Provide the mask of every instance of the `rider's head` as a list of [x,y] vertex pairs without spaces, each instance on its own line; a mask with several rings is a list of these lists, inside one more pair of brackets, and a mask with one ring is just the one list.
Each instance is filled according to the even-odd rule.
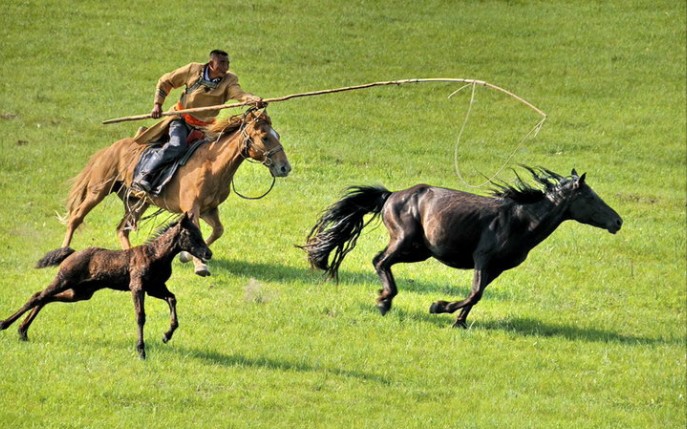
[[209,65],[210,73],[212,77],[224,77],[229,69],[229,56],[227,52],[220,50],[214,50],[210,52],[209,61]]

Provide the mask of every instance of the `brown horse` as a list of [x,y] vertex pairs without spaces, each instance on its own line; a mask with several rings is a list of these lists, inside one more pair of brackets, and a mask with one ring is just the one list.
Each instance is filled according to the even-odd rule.
[[[518,186],[498,185],[493,197],[480,196],[459,191],[419,184],[403,191],[392,192],[382,187],[353,187],[348,194],[325,211],[309,235],[304,248],[312,265],[336,278],[343,259],[355,246],[356,241],[365,225],[364,216],[370,212],[375,217],[381,215],[390,237],[388,246],[372,260],[383,287],[377,299],[377,306],[383,315],[390,310],[397,288],[391,269],[393,264],[420,262],[432,257],[451,267],[462,269],[474,268],[472,291],[466,299],[454,302],[438,301],[431,305],[430,313],[452,313],[461,309],[454,326],[467,327],[466,320],[471,309],[481,298],[486,287],[504,271],[520,265],[532,249],[551,234],[563,221],[573,220],[616,233],[622,227],[622,219],[585,183],[585,175],[579,176],[573,169],[571,177],[564,177],[545,169],[528,169],[542,189],[531,187],[519,179]],[[334,252],[331,262],[328,256]]]
[[59,265],[59,270],[54,280],[42,291],[36,293],[16,312],[5,320],[0,322],[0,330],[5,330],[26,312],[30,312],[18,329],[21,340],[28,340],[27,331],[40,310],[47,304],[53,302],[76,302],[90,299],[96,291],[105,288],[132,292],[138,327],[138,336],[137,349],[141,358],[145,358],[145,346],[143,338],[143,329],[145,321],[144,294],[167,301],[169,306],[171,322],[169,330],[164,334],[163,342],[168,342],[178,326],[175,295],[165,286],[172,273],[172,260],[180,251],[186,251],[199,258],[208,259],[213,256],[203,239],[201,233],[189,214],[184,214],[180,220],[170,225],[153,240],[147,244],[126,250],[116,251],[98,248],[90,248],[77,252],[67,246],[47,253],[37,264],[38,268]]
[[[134,169],[142,153],[147,146],[138,144],[131,138],[122,139],[96,153],[75,180],[68,197],[66,221],[67,228],[62,247],[69,247],[75,230],[83,221],[87,214],[109,194],[115,192],[124,201],[125,215],[116,229],[123,249],[130,249],[129,231],[136,228],[139,218],[151,204],[174,213],[191,212],[196,223],[200,217],[213,229],[207,240],[208,246],[220,238],[224,230],[219,217],[218,206],[229,197],[231,180],[243,161],[248,158],[258,161],[268,167],[273,177],[285,177],[290,173],[291,167],[281,144],[279,135],[272,127],[271,120],[264,110],[250,110],[245,113],[220,121],[206,130],[210,142],[200,146],[189,160],[181,167],[158,196],[137,194],[130,191]],[[210,275],[207,267],[200,259],[194,258],[195,270],[198,275]]]

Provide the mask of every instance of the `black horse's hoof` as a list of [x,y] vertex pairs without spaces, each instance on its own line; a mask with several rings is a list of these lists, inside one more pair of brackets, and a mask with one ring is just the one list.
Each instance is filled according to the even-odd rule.
[[162,342],[166,344],[170,339],[171,338],[169,338],[165,335],[164,337],[163,335]]
[[385,316],[391,308],[391,304],[386,301],[382,301],[377,303],[377,307],[380,312],[381,316]]
[[432,303],[429,310],[430,314],[437,314],[446,312],[446,304],[448,304],[444,301],[438,301],[433,303]]
[[465,320],[455,320],[457,321],[453,324],[453,328],[459,328],[466,329],[468,328],[467,324]]

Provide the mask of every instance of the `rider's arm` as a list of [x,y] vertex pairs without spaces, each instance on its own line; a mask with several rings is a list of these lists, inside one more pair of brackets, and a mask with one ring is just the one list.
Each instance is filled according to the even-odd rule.
[[191,70],[193,63],[187,65],[161,76],[157,83],[154,99],[153,113],[158,108],[161,112],[161,108],[167,96],[172,90],[185,85],[188,81],[191,74]]

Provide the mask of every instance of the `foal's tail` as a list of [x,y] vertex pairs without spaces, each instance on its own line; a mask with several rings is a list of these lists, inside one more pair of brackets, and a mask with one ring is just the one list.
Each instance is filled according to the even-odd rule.
[[44,268],[50,266],[54,266],[58,265],[63,261],[69,256],[75,252],[75,250],[69,247],[62,247],[49,252],[42,258],[36,263],[36,268]]
[[[308,258],[311,266],[325,271],[329,277],[338,278],[338,269],[344,258],[354,248],[363,228],[380,214],[384,204],[392,192],[381,186],[373,187],[356,186],[348,188],[347,194],[340,200],[325,210],[307,237],[307,243],[302,247],[308,254]],[[363,217],[370,213],[374,215],[366,224]],[[335,252],[330,263],[329,256],[332,251]]]

